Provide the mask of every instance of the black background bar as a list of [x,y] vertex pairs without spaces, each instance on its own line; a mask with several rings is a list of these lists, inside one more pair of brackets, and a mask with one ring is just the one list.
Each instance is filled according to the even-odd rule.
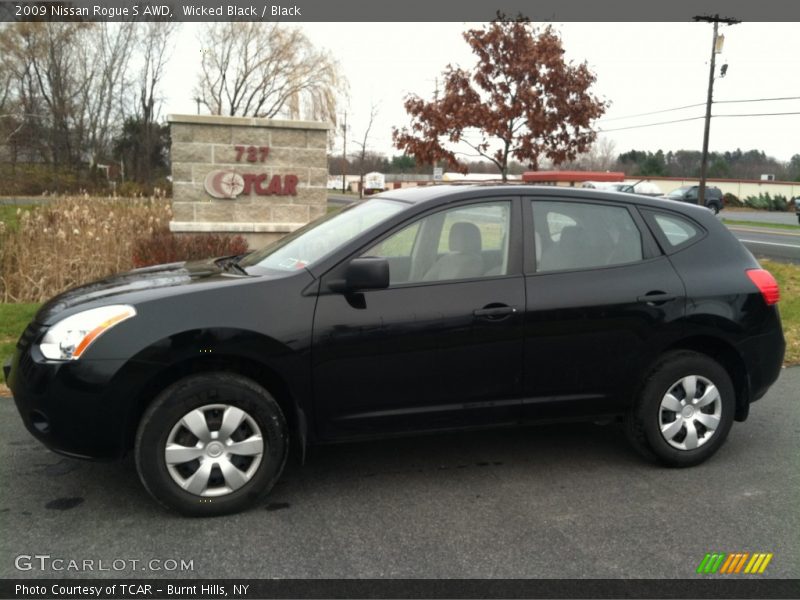
[[[76,600],[87,598],[122,598],[147,600],[160,598],[183,599],[195,598],[205,600],[248,598],[371,598],[379,599],[410,598],[631,598],[766,598],[787,599],[800,597],[800,579],[769,579],[756,576],[741,576],[734,578],[711,576],[700,579],[646,579],[624,580],[600,579],[567,580],[561,579],[444,579],[227,579],[221,580],[159,579],[36,579],[1,580],[0,599],[58,598]],[[83,592],[67,593],[77,587],[86,588]],[[20,593],[18,586],[26,586],[27,593]],[[234,586],[247,586],[246,593]]]
[[[453,2],[414,0],[368,2],[363,0],[82,0],[52,2],[14,0],[0,0],[0,21],[39,20],[67,21],[72,20],[103,21],[123,20],[218,21],[361,22],[444,22],[491,21],[499,11],[511,16],[521,14],[535,21],[633,22],[656,21],[690,22],[697,14],[731,16],[746,22],[773,22],[800,21],[800,2],[792,0],[674,0],[667,2],[632,0],[614,0],[599,2],[579,0],[460,0]],[[86,10],[89,15],[77,16],[64,8]],[[127,9],[127,16],[116,15],[117,11],[104,9]],[[168,9],[164,18],[164,6]],[[408,43],[420,43],[417,39]],[[43,14],[39,7],[46,8]]]

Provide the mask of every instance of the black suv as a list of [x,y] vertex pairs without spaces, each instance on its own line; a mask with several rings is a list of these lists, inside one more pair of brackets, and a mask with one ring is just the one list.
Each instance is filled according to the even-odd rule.
[[620,417],[631,443],[644,455],[671,466],[693,466],[715,454],[735,421],[745,421],[752,402],[761,398],[779,375],[784,351],[776,281],[707,209],[627,194],[533,186],[436,186],[387,192],[327,216],[260,250],[241,256],[139,269],[65,292],[43,306],[22,336],[5,373],[27,430],[52,449],[77,458],[118,458],[133,450],[141,481],[160,503],[189,515],[213,515],[239,511],[267,493],[282,472],[291,442],[302,457],[306,445],[383,435],[524,422]]
[[[663,197],[665,198],[694,204],[698,204],[699,190],[699,186],[694,185],[692,186],[685,186],[675,189]],[[719,188],[712,186],[707,186],[705,190],[705,206],[717,214],[724,208],[723,194]]]

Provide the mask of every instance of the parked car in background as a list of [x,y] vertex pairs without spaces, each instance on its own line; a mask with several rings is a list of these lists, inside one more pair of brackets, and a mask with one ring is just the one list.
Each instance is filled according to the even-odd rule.
[[659,187],[659,186],[652,182],[646,181],[640,181],[632,185],[635,193],[644,195],[653,196],[660,196],[664,194]]
[[[55,451],[79,458],[114,459],[132,451],[143,486],[163,505],[187,515],[208,516],[241,511],[267,494],[281,475],[291,445],[303,457],[307,445],[389,435],[560,420],[619,418],[633,446],[643,455],[675,468],[703,463],[720,448],[735,421],[741,421],[779,376],[785,347],[779,314],[777,282],[720,221],[704,208],[640,196],[553,186],[421,186],[383,193],[321,218],[263,249],[245,255],[143,268],[70,290],[46,303],[27,327],[4,371],[22,420],[30,433]],[[737,441],[758,441],[760,432]]]
[[590,189],[606,191],[613,191],[625,193],[635,193],[632,185],[622,182],[606,182],[586,181],[581,184],[581,187],[585,189]]
[[586,181],[581,184],[581,188],[605,191],[615,191],[625,193],[633,193],[652,196],[661,196],[662,192],[656,184],[645,181],[638,181],[635,183]]
[[[695,204],[698,202],[699,190],[699,185],[694,185],[690,186],[683,186],[668,193],[664,198]],[[724,208],[723,195],[719,188],[712,186],[707,186],[705,190],[705,206],[717,214]]]
[[793,200],[795,207],[795,212],[798,219],[798,223],[800,223],[800,196],[798,196],[793,198]]

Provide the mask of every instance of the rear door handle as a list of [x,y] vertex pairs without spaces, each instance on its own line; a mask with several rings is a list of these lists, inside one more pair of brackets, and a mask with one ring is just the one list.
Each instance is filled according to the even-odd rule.
[[661,304],[677,299],[675,295],[662,292],[650,292],[646,294],[637,298],[638,302],[645,302],[652,305]]
[[472,312],[475,317],[484,318],[495,320],[500,319],[509,315],[516,313],[516,308],[509,306],[490,306],[481,309],[477,309]]

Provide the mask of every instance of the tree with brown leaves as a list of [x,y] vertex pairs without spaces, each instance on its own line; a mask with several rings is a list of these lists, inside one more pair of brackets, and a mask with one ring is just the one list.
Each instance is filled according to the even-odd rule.
[[[444,73],[444,91],[429,102],[413,94],[405,99],[405,108],[412,118],[411,129],[393,129],[395,147],[415,156],[419,164],[431,164],[445,160],[451,167],[467,172],[455,155],[479,156],[496,164],[505,182],[511,156],[536,170],[544,157],[558,165],[569,161],[590,148],[596,136],[590,125],[606,111],[607,103],[589,92],[596,78],[585,62],[577,65],[566,61],[560,37],[550,25],[540,31],[526,19],[510,20],[499,14],[498,19],[480,29],[469,30],[462,34],[479,61],[472,72],[449,65]],[[471,148],[471,153],[457,151],[465,147]]]

